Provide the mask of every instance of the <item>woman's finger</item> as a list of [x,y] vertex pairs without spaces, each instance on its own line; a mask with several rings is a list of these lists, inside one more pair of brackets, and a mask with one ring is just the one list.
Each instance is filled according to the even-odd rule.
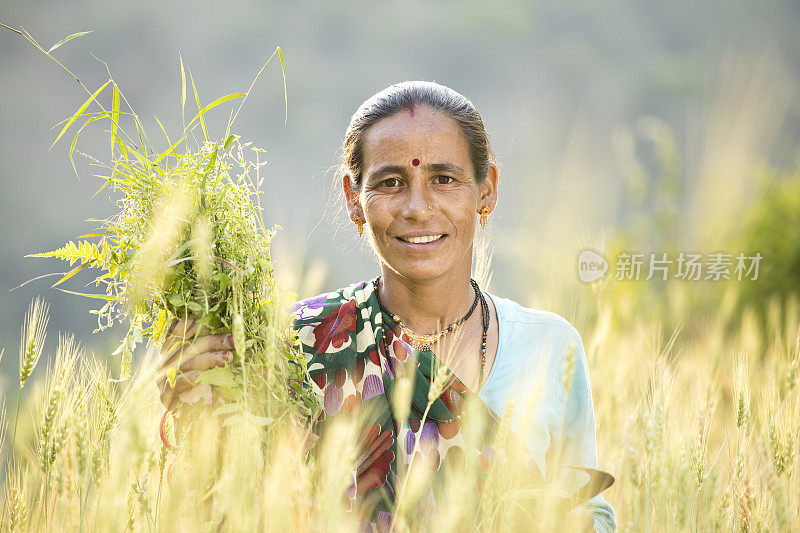
[[[213,352],[209,352],[192,357],[183,361],[178,369],[178,373],[185,373],[194,370],[199,370],[201,371],[223,366],[233,360],[233,353],[229,351],[217,351]],[[159,373],[156,379],[156,383],[159,390],[163,390],[164,383],[168,378],[168,373],[166,369],[162,369]]]
[[184,360],[180,365],[178,369],[182,373],[194,370],[207,370],[216,367],[223,366],[233,360],[233,353],[230,351],[214,351],[200,354]]
[[308,431],[304,440],[303,445],[304,450],[306,453],[312,450],[316,444],[319,440],[319,436],[311,431]]
[[165,405],[168,409],[172,409],[173,400],[178,398],[176,395],[195,385],[197,379],[202,371],[200,370],[194,370],[190,372],[178,374],[175,379],[174,386],[170,386],[169,380],[165,380],[161,388],[160,399],[163,405]]
[[178,360],[180,365],[185,361],[198,355],[210,352],[223,352],[233,350],[233,337],[229,334],[219,334],[215,335],[208,335],[196,338],[195,340],[185,346],[178,347],[172,352],[163,356],[158,365],[158,370],[163,369],[170,365],[174,366]]
[[166,354],[171,352],[176,344],[181,339],[182,335],[177,337],[176,332],[183,332],[188,330],[188,321],[183,319],[171,322],[168,329],[163,342],[160,348],[160,352],[162,359]]
[[201,335],[206,328],[200,324],[193,317],[188,317],[172,323],[169,329],[162,347],[162,353],[170,352],[178,345],[186,341],[190,341]]
[[211,404],[213,398],[211,385],[207,383],[199,383],[195,385],[173,397],[172,402],[180,401],[183,404],[201,406]]
[[203,423],[214,420],[218,416],[213,413],[214,408],[227,403],[218,388],[207,384],[199,384],[173,397],[169,410],[176,414],[174,421],[176,432],[179,436],[186,425],[190,426],[196,423]]
[[172,398],[171,403],[168,409],[173,411],[179,407],[185,412],[190,413],[187,419],[193,419],[209,414],[209,406],[224,403],[224,398],[217,387],[206,383],[198,383],[183,391],[175,394]]
[[172,322],[169,327],[167,331],[167,336],[168,336],[172,335],[176,327],[181,326],[181,327],[185,327],[187,323],[187,319],[180,319]]

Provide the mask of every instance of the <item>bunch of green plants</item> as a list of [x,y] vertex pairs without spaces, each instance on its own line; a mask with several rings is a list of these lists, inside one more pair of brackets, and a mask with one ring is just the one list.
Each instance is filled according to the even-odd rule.
[[[195,319],[204,334],[233,333],[236,356],[230,364],[202,372],[198,381],[214,385],[231,404],[226,412],[253,415],[265,426],[291,415],[301,424],[314,416],[319,408],[308,384],[305,359],[295,343],[270,258],[270,241],[279,227],[266,228],[260,203],[262,151],[230,131],[252,87],[277,54],[285,77],[282,49],[277,48],[245,92],[230,93],[202,106],[191,72],[189,78],[197,112],[184,126],[179,138],[173,143],[160,121],[156,119],[166,141],[166,149],[155,150],[142,123],[112,77],[102,85],[67,119],[63,121],[54,145],[71,129],[75,129],[68,155],[77,174],[73,157],[79,137],[87,126],[106,125],[112,154],[106,162],[93,158],[92,165],[101,169],[99,191],[108,190],[117,198],[118,213],[104,219],[88,219],[99,227],[53,251],[30,254],[34,257],[59,258],[73,267],[53,285],[62,291],[103,301],[101,308],[91,311],[98,316],[98,331],[123,321],[129,328],[115,355],[122,357],[120,379],[129,379],[134,348],[148,338],[151,349],[160,346],[170,326]],[[219,141],[209,135],[205,115],[216,107],[234,100],[241,101]],[[100,293],[73,292],[60,286],[85,269],[100,270],[93,283]],[[186,71],[181,57],[181,115],[185,116],[187,89]],[[14,30],[69,72],[27,32]],[[173,386],[180,358],[166,372]],[[101,101],[110,88],[110,107]]]
[[768,168],[759,173],[758,191],[752,204],[744,215],[747,224],[740,238],[740,248],[754,254],[758,252],[763,256],[757,280],[749,284],[741,284],[739,312],[749,306],[759,317],[763,325],[775,305],[785,307],[790,299],[800,297],[800,163],[788,171]]

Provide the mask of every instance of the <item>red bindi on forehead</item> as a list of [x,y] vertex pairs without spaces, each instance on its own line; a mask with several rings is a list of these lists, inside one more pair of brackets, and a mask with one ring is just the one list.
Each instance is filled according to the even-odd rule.
[[415,166],[419,166],[420,162],[421,161],[417,158],[414,158],[412,161],[412,165]]

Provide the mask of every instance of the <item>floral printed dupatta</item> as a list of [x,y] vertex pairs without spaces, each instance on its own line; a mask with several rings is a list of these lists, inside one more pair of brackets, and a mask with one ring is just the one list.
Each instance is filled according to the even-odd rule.
[[[366,420],[362,421],[358,443],[359,455],[348,496],[368,509],[362,519],[375,525],[379,531],[389,531],[397,488],[401,483],[398,472],[418,457],[433,470],[432,488],[420,511],[429,518],[436,509],[435,487],[449,471],[463,471],[467,464],[477,464],[479,471],[487,471],[494,455],[489,438],[499,425],[499,418],[449,372],[447,380],[437,379],[437,368],[442,366],[430,350],[414,350],[397,324],[380,310],[371,279],[338,290],[294,303],[290,309],[296,313],[293,326],[308,360],[307,365],[315,390],[324,407],[317,423],[324,432],[324,420],[341,413],[369,412]],[[477,402],[488,422],[485,434],[478,441],[465,435],[459,418],[467,400]],[[403,420],[398,420],[392,402],[400,377],[414,371],[409,414]],[[541,480],[541,474],[532,459],[527,461],[528,475]],[[431,395],[433,401],[428,405],[432,382],[436,384]]]

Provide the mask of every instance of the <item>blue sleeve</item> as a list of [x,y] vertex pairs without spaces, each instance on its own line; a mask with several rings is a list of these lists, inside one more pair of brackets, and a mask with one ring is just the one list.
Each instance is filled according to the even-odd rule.
[[[587,467],[596,469],[598,464],[595,429],[595,421],[588,367],[581,336],[571,327],[570,338],[564,351],[565,356],[563,361],[561,386],[557,388],[563,396],[563,425],[560,429],[560,434],[554,435],[554,445],[560,448],[560,456],[558,466],[574,465]],[[596,532],[610,532],[617,529],[613,507],[603,497],[601,493],[586,502],[584,506],[592,515]],[[589,475],[572,469],[564,469],[563,481],[566,485],[576,489],[586,483]]]

